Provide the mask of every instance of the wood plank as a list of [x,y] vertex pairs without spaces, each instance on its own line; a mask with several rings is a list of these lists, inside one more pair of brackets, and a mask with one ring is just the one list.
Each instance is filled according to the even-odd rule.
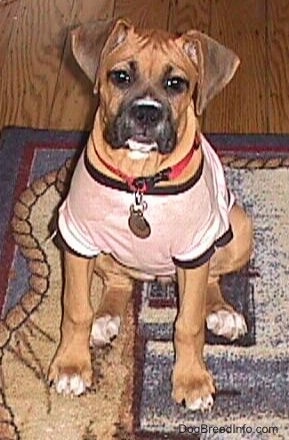
[[133,23],[141,27],[146,28],[151,28],[168,29],[169,17],[170,0],[133,0],[135,1],[127,0],[115,0],[114,17],[122,17],[130,19]]
[[289,131],[289,43],[289,0],[268,0],[268,54],[268,75],[268,85],[269,89],[268,104],[268,125],[269,132],[275,132],[288,133]]
[[[170,13],[169,28],[171,32],[176,33],[182,33],[190,29],[196,29],[209,34],[210,18],[210,13],[211,1],[209,0],[196,1],[192,2],[191,0],[174,0],[171,6]],[[200,125],[203,126],[204,116],[203,114],[199,119]]]
[[3,65],[8,54],[9,43],[13,26],[14,26],[18,18],[17,10],[18,8],[16,2],[5,4],[0,2],[0,72],[1,72]]
[[169,28],[171,32],[180,33],[184,32],[190,29],[196,29],[206,33],[210,32],[209,31],[210,17],[210,10],[211,0],[206,0],[196,1],[192,2],[191,0],[173,0],[171,6],[170,13]]
[[17,21],[13,27],[10,42],[10,52],[3,65],[0,89],[0,102],[7,102],[6,106],[0,106],[0,125],[23,125],[33,127],[47,127],[49,111],[51,107],[59,68],[65,35],[63,31],[67,25],[67,19],[70,15],[72,7],[72,0],[44,0],[40,2],[32,0],[19,0],[17,4],[18,8]]
[[71,25],[74,26],[80,23],[83,23],[91,21],[100,20],[104,20],[111,19],[113,15],[114,5],[114,0],[97,0],[97,2],[94,0],[86,0],[85,2],[82,0],[75,0],[72,14],[72,18]]
[[[55,90],[55,96],[49,119],[49,125],[51,128],[78,129],[90,129],[93,121],[96,105],[96,100],[93,94],[93,86],[83,72],[81,71],[74,58],[71,51],[71,41],[68,33],[57,82]],[[82,23],[98,20],[103,20],[112,18],[114,4],[112,0],[98,0],[98,3],[93,0],[86,0],[86,2],[79,0],[75,0],[69,28],[71,29]]]
[[211,36],[215,38],[235,51],[241,59],[241,64],[234,79],[209,106],[206,112],[204,130],[212,132],[248,132],[261,133],[267,131],[267,121],[266,96],[267,90],[265,73],[267,68],[265,60],[266,49],[265,44],[266,28],[265,0],[244,0],[240,1],[222,0],[212,0]]

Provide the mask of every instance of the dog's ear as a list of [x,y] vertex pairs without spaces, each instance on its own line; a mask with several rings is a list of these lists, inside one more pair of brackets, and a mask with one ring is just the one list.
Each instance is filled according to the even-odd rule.
[[231,50],[227,48],[207,35],[198,31],[192,30],[187,32],[180,37],[186,54],[195,65],[198,71],[198,81],[197,83],[195,109],[197,115],[201,115],[208,102],[228,84],[234,75],[239,65],[240,61],[237,55]]
[[125,40],[128,30],[132,25],[127,21],[123,19],[119,19],[117,20],[92,22],[79,26],[71,32],[72,48],[73,54],[79,65],[94,85],[94,92],[97,92],[98,69],[102,51],[111,51],[119,45]]

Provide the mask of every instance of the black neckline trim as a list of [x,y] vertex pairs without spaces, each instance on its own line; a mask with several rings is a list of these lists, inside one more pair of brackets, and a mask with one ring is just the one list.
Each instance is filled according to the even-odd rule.
[[[202,175],[204,163],[204,156],[202,156],[201,162],[195,174],[186,182],[181,184],[161,187],[154,186],[146,191],[146,194],[151,195],[171,195],[181,193],[186,191],[196,184]],[[105,186],[131,193],[135,192],[129,187],[129,186],[126,182],[122,182],[115,179],[107,176],[98,170],[94,168],[89,160],[87,152],[87,148],[85,148],[84,155],[84,164],[87,171],[92,178],[99,183]]]

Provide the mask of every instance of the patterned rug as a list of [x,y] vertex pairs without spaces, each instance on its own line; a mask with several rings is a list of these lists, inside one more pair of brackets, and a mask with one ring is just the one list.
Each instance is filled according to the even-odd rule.
[[[174,404],[170,396],[170,377],[173,363],[172,328],[176,313],[176,286],[172,284],[165,288],[157,283],[136,284],[134,298],[130,306],[119,338],[106,348],[92,352],[95,377],[92,391],[78,398],[70,398],[57,395],[47,384],[46,377],[48,367],[57,345],[61,315],[61,257],[51,240],[47,240],[51,218],[65,191],[75,156],[85,143],[86,133],[9,128],[2,131],[0,150],[0,261],[0,361],[0,440],[113,440],[212,439],[216,440],[237,439],[289,439],[289,352],[288,348],[289,330],[289,232],[289,136],[241,136],[209,135],[210,140],[216,147],[224,164],[229,186],[254,219],[255,233],[255,251],[250,265],[239,273],[224,278],[223,285],[226,296],[245,316],[249,329],[248,335],[232,344],[208,334],[205,352],[207,362],[214,375],[218,388],[214,410],[209,414],[191,413],[181,406]],[[97,301],[100,282],[95,276],[92,289],[92,298]]]

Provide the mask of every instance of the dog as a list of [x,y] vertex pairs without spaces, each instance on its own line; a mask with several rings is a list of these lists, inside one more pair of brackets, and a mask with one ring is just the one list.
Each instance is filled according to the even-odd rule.
[[[178,283],[179,307],[174,332],[175,362],[172,374],[172,398],[179,403],[184,403],[191,411],[212,409],[216,390],[211,373],[207,370],[203,357],[205,324],[213,332],[233,340],[246,333],[246,321],[223,298],[219,284],[220,276],[240,269],[248,262],[252,249],[252,221],[227,188],[220,160],[200,130],[198,119],[211,99],[224,88],[234,75],[240,61],[236,54],[205,34],[194,30],[177,35],[158,30],[142,30],[123,18],[112,22],[102,22],[83,25],[72,32],[72,51],[79,65],[91,81],[99,100],[92,131],[74,172],[67,197],[59,209],[58,238],[64,250],[64,273],[63,314],[61,329],[61,341],[49,369],[49,379],[59,393],[81,395],[92,383],[90,344],[99,345],[107,343],[118,334],[122,318],[133,289],[133,279],[147,280],[176,278]],[[93,312],[90,302],[90,287],[94,271],[102,277],[104,286],[98,310]]]

